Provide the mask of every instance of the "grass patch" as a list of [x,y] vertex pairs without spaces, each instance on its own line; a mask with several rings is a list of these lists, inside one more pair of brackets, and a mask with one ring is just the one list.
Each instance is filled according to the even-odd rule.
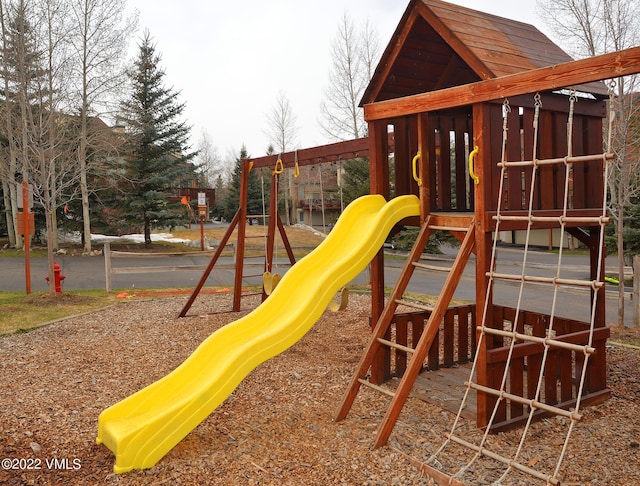
[[44,292],[33,293],[27,296],[24,292],[0,292],[0,307],[3,311],[0,315],[0,335],[19,332],[26,332],[47,322],[57,319],[94,310],[112,304],[116,301],[115,293],[110,294],[103,290],[96,290],[92,291],[70,291],[54,296]]

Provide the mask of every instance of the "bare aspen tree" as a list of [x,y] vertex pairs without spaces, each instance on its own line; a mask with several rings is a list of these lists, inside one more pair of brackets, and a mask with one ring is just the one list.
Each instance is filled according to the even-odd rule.
[[[267,115],[268,128],[265,132],[273,146],[275,153],[283,153],[293,149],[296,143],[298,128],[296,118],[294,114],[288,97],[281,91],[278,95],[274,104],[271,110]],[[286,224],[290,225],[292,220],[289,202],[289,197],[293,190],[293,182],[291,170],[285,173],[285,193],[284,197]]]
[[[358,28],[345,11],[340,21],[331,45],[331,53],[332,63],[328,82],[320,108],[321,116],[320,125],[325,134],[335,142],[363,137],[368,134],[363,111],[359,106],[363,94],[370,81],[380,56],[380,45],[378,33],[367,20]],[[341,207],[356,197],[368,192],[369,183],[368,158],[360,158],[347,161],[341,161],[337,170],[337,175],[340,192]],[[348,194],[346,201],[343,197]]]
[[[58,251],[58,233],[57,210],[60,197],[57,175],[57,164],[62,163],[69,164],[68,160],[63,161],[59,160],[70,156],[68,149],[70,145],[65,138],[69,135],[66,130],[60,130],[68,123],[61,123],[59,113],[65,103],[64,99],[68,89],[67,79],[69,63],[67,38],[69,33],[69,28],[67,20],[69,12],[67,2],[63,0],[43,0],[39,3],[40,32],[43,42],[43,57],[47,75],[45,92],[42,101],[46,107],[48,125],[46,129],[49,163],[48,169],[50,186],[47,191],[45,205],[49,209],[50,219],[46,219],[46,235],[50,267],[50,274],[53,275],[53,252]],[[70,180],[73,188],[75,183],[75,167],[73,167],[74,175]],[[66,150],[59,150],[55,147],[66,147]],[[62,186],[67,188],[67,183]]]
[[214,188],[219,176],[224,179],[228,178],[230,169],[225,167],[222,159],[215,145],[209,132],[202,130],[200,137],[196,146],[197,150],[197,154],[195,161],[198,171],[207,187]]
[[66,60],[65,44],[66,32],[64,21],[67,15],[65,3],[59,0],[44,0],[38,3],[38,9],[40,48],[45,75],[38,89],[38,118],[32,122],[32,131],[40,135],[39,142],[36,146],[38,164],[32,175],[33,182],[39,189],[33,192],[39,199],[44,210],[46,231],[49,284],[50,294],[55,294],[54,267],[53,253],[57,246],[57,228],[56,211],[59,198],[58,190],[70,186],[75,187],[77,171],[74,162],[70,160],[68,148],[73,144],[67,143],[69,119],[60,115],[60,109],[65,92],[64,79],[64,68]]
[[137,13],[126,19],[123,14],[126,6],[126,0],[72,0],[71,4],[74,35],[71,38],[74,54],[74,79],[76,83],[75,89],[80,120],[80,129],[77,156],[80,167],[80,187],[82,208],[84,252],[91,252],[91,234],[88,179],[87,174],[88,150],[92,147],[93,139],[90,129],[90,117],[102,114],[115,99],[114,93],[125,77],[123,63],[131,35],[136,31],[138,19]]
[[3,153],[1,158],[0,167],[4,200],[6,215],[5,215],[10,245],[15,248],[22,245],[21,237],[17,233],[17,194],[14,176],[17,171],[18,159],[13,127],[13,103],[9,95],[9,62],[10,48],[5,3],[0,0],[0,27],[2,38],[2,72],[4,95],[2,115],[3,131],[6,137],[6,141],[3,145]]
[[[538,0],[538,8],[542,17],[551,28],[562,46],[576,57],[592,56],[620,50],[638,45],[640,38],[640,4],[635,0]],[[617,241],[619,290],[618,299],[618,324],[624,327],[624,230],[625,212],[640,193],[640,152],[638,148],[638,140],[629,134],[640,113],[639,105],[633,101],[637,98],[638,80],[637,75],[611,80],[611,86],[616,96],[613,101],[616,120],[615,124],[616,128],[612,143],[616,157],[609,175],[608,185],[610,194],[610,212],[615,224]]]
[[332,64],[327,85],[320,108],[321,116],[320,126],[328,137],[337,141],[358,138],[365,136],[367,132],[362,110],[358,106],[362,96],[370,80],[380,54],[379,39],[377,32],[373,29],[368,21],[364,23],[362,29],[358,30],[355,24],[345,11],[338,25],[338,29],[331,45],[331,54]]
[[291,149],[296,143],[298,129],[297,120],[294,114],[288,97],[280,90],[271,111],[266,115],[268,127],[265,131],[271,143],[273,143],[275,151],[282,153]]
[[[12,139],[8,145],[16,162],[15,167],[16,171],[10,174],[9,184],[16,186],[23,182],[28,182],[32,189],[34,203],[43,209],[46,223],[50,292],[55,294],[53,267],[52,226],[59,192],[75,186],[77,172],[74,159],[70,155],[73,145],[71,118],[60,114],[60,106],[64,91],[59,61],[63,58],[63,36],[59,30],[62,1],[50,0],[39,2],[20,1],[5,2],[2,16],[3,36],[3,52],[7,55],[3,65],[3,75],[6,89],[5,94],[7,99],[6,128]],[[15,180],[16,172],[20,173],[21,180]]]

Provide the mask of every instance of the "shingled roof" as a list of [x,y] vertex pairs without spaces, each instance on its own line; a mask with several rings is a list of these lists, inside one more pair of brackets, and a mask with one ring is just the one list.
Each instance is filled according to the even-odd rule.
[[[439,0],[411,0],[378,65],[372,79],[361,100],[361,106],[365,104],[460,85],[571,61],[571,57],[535,27],[531,25],[470,9]],[[605,85],[591,83],[577,89],[597,95],[606,95]]]

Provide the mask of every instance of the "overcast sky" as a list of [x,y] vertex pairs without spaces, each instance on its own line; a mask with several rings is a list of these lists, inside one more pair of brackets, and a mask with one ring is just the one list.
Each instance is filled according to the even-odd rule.
[[[244,143],[252,157],[264,155],[268,144],[266,115],[271,112],[279,92],[283,92],[289,100],[298,125],[297,148],[311,147],[329,142],[319,128],[319,109],[330,68],[330,44],[344,11],[357,22],[366,17],[379,33],[382,49],[386,46],[409,1],[405,0],[246,0],[242,1],[162,0],[128,0],[128,8],[139,10],[140,20],[136,45],[143,30],[148,29],[162,58],[166,84],[181,92],[180,100],[186,103],[186,119],[192,127],[192,142],[195,146],[205,130],[222,156],[239,151]],[[535,0],[451,0],[457,4],[532,24],[544,31],[535,12]]]

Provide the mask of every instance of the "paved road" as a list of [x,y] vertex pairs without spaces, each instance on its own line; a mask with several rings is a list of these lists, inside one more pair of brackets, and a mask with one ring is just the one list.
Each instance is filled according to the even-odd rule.
[[[553,293],[537,284],[527,284],[521,292],[519,285],[511,283],[497,283],[494,294],[496,303],[515,307],[516,300],[521,299],[524,308],[548,313],[554,304],[558,315],[588,321],[590,313],[589,292],[577,289],[562,290],[554,297]],[[68,290],[105,288],[105,270],[103,257],[90,257],[59,255],[55,257],[65,276],[64,289]],[[112,275],[112,287],[118,289],[145,288],[195,287],[202,274],[202,270],[188,271]],[[207,265],[209,257],[197,256],[113,259],[113,267]],[[25,290],[24,260],[20,258],[0,258],[0,290]],[[446,277],[446,272],[428,272],[416,271],[408,288],[410,292],[434,295],[439,293]],[[527,274],[546,276],[555,276],[558,255],[534,250],[527,257]],[[524,257],[521,250],[501,247],[498,251],[497,272],[520,274]],[[561,278],[586,279],[589,273],[587,256],[563,255]],[[207,285],[220,286],[231,286],[233,282],[233,263],[231,258],[221,258],[210,276]],[[475,263],[472,258],[466,268],[454,298],[469,301],[475,301]],[[47,263],[45,258],[31,258],[32,291],[47,291],[45,277]],[[386,258],[385,284],[391,287],[396,282],[404,262],[400,255]],[[428,264],[445,267],[450,266],[456,249],[445,249],[444,256],[428,258]],[[617,294],[608,291],[607,306],[607,322],[615,322],[617,318]],[[631,301],[626,300],[625,319],[629,326],[632,319]],[[354,281],[365,285],[369,280],[369,273],[366,269]],[[245,284],[260,284],[261,278],[245,278]],[[287,265],[278,266],[276,261],[276,272],[286,273]],[[616,262],[612,258],[607,263],[607,267],[615,268]],[[262,268],[258,265],[252,273],[260,274]]]

